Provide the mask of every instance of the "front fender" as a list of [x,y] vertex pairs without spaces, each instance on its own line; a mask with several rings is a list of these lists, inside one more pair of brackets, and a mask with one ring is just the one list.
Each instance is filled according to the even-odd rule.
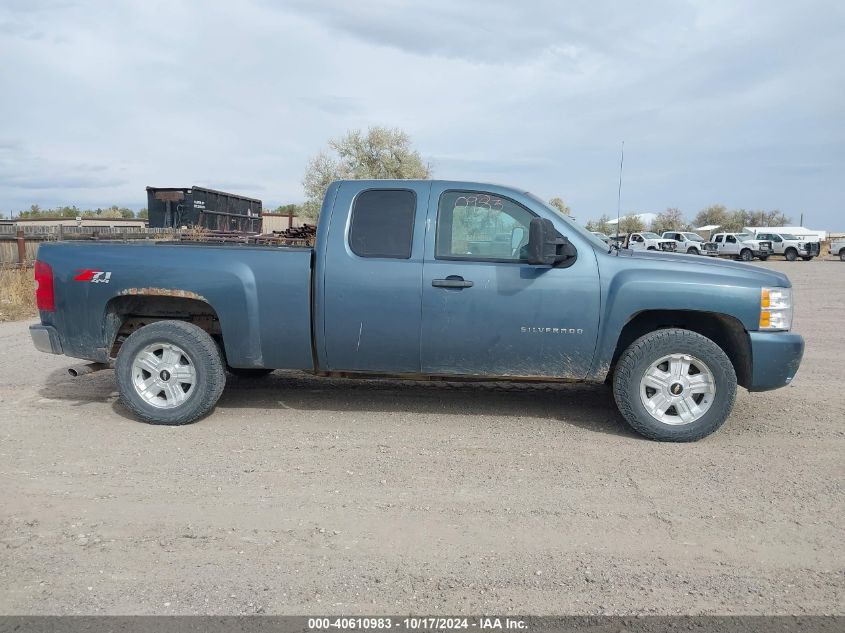
[[[648,263],[645,270],[641,268],[622,269],[602,275],[604,316],[599,332],[595,357],[591,371],[590,380],[603,380],[609,370],[620,335],[626,324],[639,314],[646,311],[678,311],[701,312],[729,316],[740,322],[746,331],[757,330],[759,322],[760,288],[765,285],[782,285],[782,283],[767,283],[752,276],[744,277],[729,269],[720,274],[718,266],[708,266],[709,260],[700,263],[701,270],[687,269],[681,271],[670,266],[663,270]],[[696,258],[699,256],[669,255],[674,258]]]

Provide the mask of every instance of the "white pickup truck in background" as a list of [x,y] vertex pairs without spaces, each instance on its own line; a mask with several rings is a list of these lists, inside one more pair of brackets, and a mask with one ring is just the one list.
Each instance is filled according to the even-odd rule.
[[788,233],[766,232],[757,231],[756,235],[756,239],[761,240],[769,240],[772,244],[774,254],[783,255],[786,260],[790,261],[794,261],[799,257],[805,261],[809,261],[814,257],[820,255],[820,246],[819,242],[805,240]]
[[662,238],[674,240],[677,244],[676,249],[679,252],[684,252],[688,254],[707,255],[711,255],[716,256],[716,249],[709,251],[706,247],[707,242],[700,236],[693,232],[666,231],[662,234]]
[[841,261],[845,262],[845,239],[841,238],[839,239],[835,239],[830,242],[830,255],[837,255]]
[[655,233],[651,232],[630,233],[627,240],[626,247],[632,250],[653,250],[675,252],[677,244],[673,239],[664,239]]
[[727,257],[731,257],[745,261],[751,261],[755,256],[762,261],[766,261],[773,253],[771,241],[754,239],[750,235],[743,233],[719,233],[714,236],[712,241],[717,245],[717,255]]

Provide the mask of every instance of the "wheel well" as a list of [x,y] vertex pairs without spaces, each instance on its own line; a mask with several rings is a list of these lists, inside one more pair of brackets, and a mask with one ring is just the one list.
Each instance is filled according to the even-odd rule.
[[798,252],[797,248],[793,246],[788,246],[785,251],[786,252],[791,251]]
[[106,306],[104,339],[111,358],[116,357],[121,345],[126,338],[139,328],[154,322],[164,320],[178,320],[192,323],[207,332],[222,346],[222,334],[218,317],[213,308],[206,302],[198,299],[175,296],[139,295],[114,297]]
[[639,337],[656,330],[670,328],[681,328],[696,332],[714,341],[726,354],[734,367],[739,385],[747,388],[750,383],[752,363],[750,339],[742,324],[735,318],[721,314],[697,311],[671,310],[643,311],[633,316],[622,329],[614,353],[609,374],[611,376],[620,355]]

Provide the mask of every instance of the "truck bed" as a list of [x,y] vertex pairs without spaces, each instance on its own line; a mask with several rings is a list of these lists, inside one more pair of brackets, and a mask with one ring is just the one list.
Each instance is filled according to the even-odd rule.
[[103,362],[107,360],[115,333],[108,328],[110,313],[132,313],[134,297],[150,297],[205,302],[212,307],[222,332],[227,362],[236,367],[313,368],[310,315],[312,248],[220,243],[215,245],[188,242],[110,243],[100,241],[87,243],[45,243],[39,250],[38,259],[52,267],[55,275],[56,312],[42,312],[42,320],[64,333],[63,350],[69,356]]

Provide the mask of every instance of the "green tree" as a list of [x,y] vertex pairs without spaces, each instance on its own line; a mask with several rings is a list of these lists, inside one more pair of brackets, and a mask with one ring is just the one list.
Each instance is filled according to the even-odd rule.
[[348,132],[344,137],[330,140],[327,149],[321,151],[309,161],[303,179],[306,201],[303,206],[303,216],[316,219],[326,191],[332,181],[340,179],[427,179],[431,177],[431,167],[422,160],[418,151],[412,148],[410,137],[402,130],[371,126],[366,133],[356,130]]
[[549,205],[558,210],[562,214],[567,216],[571,215],[571,208],[566,204],[562,198],[558,197],[554,197],[549,201]]
[[653,232],[660,234],[666,231],[685,231],[688,227],[682,212],[677,208],[667,208],[666,210],[658,214],[652,222],[650,227]]
[[618,225],[618,233],[628,234],[645,230],[645,225],[641,218],[636,215],[631,215],[629,216],[622,216]]
[[286,215],[292,212],[294,216],[300,216],[303,212],[302,206],[292,203],[287,204],[278,206],[273,212],[279,214]]
[[590,231],[599,232],[607,234],[610,234],[612,228],[608,223],[610,219],[607,214],[602,214],[598,220],[591,220],[586,223],[585,228]]
[[29,210],[19,212],[18,217],[22,219],[30,219],[39,218],[43,216],[43,211],[38,204],[31,205]]
[[728,219],[729,212],[725,206],[721,204],[714,204],[700,211],[693,219],[692,226],[695,228],[708,225],[717,225],[721,227]]
[[148,209],[146,208],[141,208],[137,213],[137,218],[147,220],[149,217]]

